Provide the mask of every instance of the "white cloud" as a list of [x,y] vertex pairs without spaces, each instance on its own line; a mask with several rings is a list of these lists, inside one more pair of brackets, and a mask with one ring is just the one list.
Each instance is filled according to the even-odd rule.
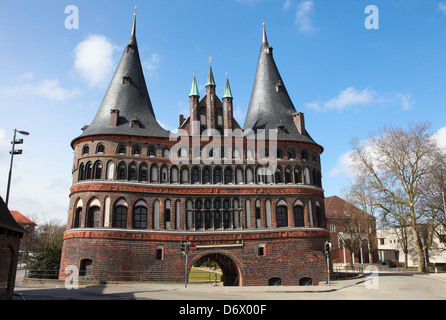
[[158,76],[157,75],[156,70],[160,67],[161,57],[160,55],[156,53],[152,53],[152,55],[148,58],[142,62],[143,67],[148,71],[148,75],[154,77]]
[[432,137],[437,144],[446,152],[446,127],[442,127],[432,135]]
[[38,83],[27,83],[13,87],[6,87],[1,90],[5,93],[11,95],[20,96],[31,95],[40,97],[51,100],[56,100],[61,101],[73,97],[79,93],[79,89],[72,89],[68,90],[61,87],[58,79],[46,79]]
[[297,8],[297,10],[295,18],[295,22],[301,32],[311,32],[315,30],[315,28],[313,25],[312,21],[311,16],[313,12],[314,4],[313,0],[307,0],[300,2]]
[[439,3],[438,6],[438,10],[441,11],[445,16],[446,14],[446,4],[442,3]]
[[415,103],[415,101],[410,93],[395,93],[379,94],[374,90],[367,89],[358,90],[353,87],[348,87],[348,88],[340,92],[337,97],[331,99],[325,102],[313,102],[305,104],[308,108],[323,112],[334,110],[341,111],[348,108],[361,106],[362,105],[369,105],[373,103],[378,104],[388,103],[387,104],[399,103],[404,110],[410,110]]
[[351,156],[352,152],[350,151],[340,155],[338,158],[336,166],[331,169],[329,173],[332,178],[341,174],[344,174],[350,177],[354,176],[353,175],[353,170],[351,169],[352,161]]
[[90,35],[87,39],[79,43],[74,50],[75,56],[74,68],[82,77],[87,83],[90,88],[106,85],[109,81],[114,68],[113,54],[115,53],[118,47],[110,42],[104,35]]
[[283,6],[283,9],[286,10],[290,8],[291,4],[291,0],[286,0]]

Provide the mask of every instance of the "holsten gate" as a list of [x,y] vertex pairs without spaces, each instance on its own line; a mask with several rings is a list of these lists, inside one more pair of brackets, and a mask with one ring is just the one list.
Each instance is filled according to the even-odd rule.
[[320,155],[324,149],[311,138],[305,127],[304,115],[296,111],[275,64],[264,26],[258,64],[249,106],[243,127],[233,118],[233,98],[227,75],[222,99],[216,95],[216,82],[210,65],[204,96],[201,100],[195,76],[189,96],[190,114],[187,118],[180,114],[178,134],[174,134],[162,128],[156,119],[143,74],[136,38],[136,14],[130,38],[95,118],[71,144],[74,150],[73,183],[71,188],[67,229],[64,235],[60,279],[66,278],[65,267],[76,266],[81,278],[104,281],[149,281],[184,282],[185,257],[181,253],[181,243],[186,240],[196,245],[196,250],[188,256],[188,269],[201,258],[208,257],[220,265],[225,285],[291,285],[316,284],[326,280],[326,266],[323,247],[329,236],[325,222],[324,193],[322,188]]

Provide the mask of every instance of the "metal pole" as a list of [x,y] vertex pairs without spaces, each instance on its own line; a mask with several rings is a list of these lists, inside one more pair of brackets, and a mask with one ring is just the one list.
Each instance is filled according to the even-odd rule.
[[330,274],[329,259],[329,255],[327,255],[327,273],[328,281],[328,285],[330,285]]
[[11,156],[11,158],[9,172],[7,187],[6,197],[5,204],[6,202],[6,206],[8,206],[9,198],[10,188],[12,173],[13,161],[15,145],[16,135],[17,130],[15,128],[14,131],[12,143]]

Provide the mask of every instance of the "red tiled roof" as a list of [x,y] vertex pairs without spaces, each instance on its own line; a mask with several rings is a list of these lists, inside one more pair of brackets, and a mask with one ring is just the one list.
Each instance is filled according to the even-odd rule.
[[36,224],[25,216],[18,211],[14,211],[10,210],[10,212],[16,222],[20,224]]

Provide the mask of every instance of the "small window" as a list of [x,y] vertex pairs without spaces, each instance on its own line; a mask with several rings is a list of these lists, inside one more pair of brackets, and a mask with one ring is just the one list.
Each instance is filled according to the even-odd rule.
[[105,149],[104,145],[103,144],[99,144],[97,147],[97,148],[96,152],[99,153],[104,153]]
[[141,150],[140,147],[135,147],[133,150],[133,155],[140,155],[141,154]]
[[87,278],[91,277],[92,271],[92,260],[90,259],[82,259],[80,265],[79,276],[86,278]]
[[265,254],[265,245],[263,244],[259,244],[258,251],[258,256],[264,256]]
[[117,153],[120,154],[125,154],[125,147],[123,145],[119,145],[121,146],[118,146]]
[[159,260],[163,260],[163,247],[162,245],[158,245],[156,251],[156,259]]
[[128,76],[124,76],[122,82],[122,84],[128,84],[129,82],[129,77]]
[[89,146],[87,145],[85,145],[82,150],[82,155],[85,155],[89,153]]

